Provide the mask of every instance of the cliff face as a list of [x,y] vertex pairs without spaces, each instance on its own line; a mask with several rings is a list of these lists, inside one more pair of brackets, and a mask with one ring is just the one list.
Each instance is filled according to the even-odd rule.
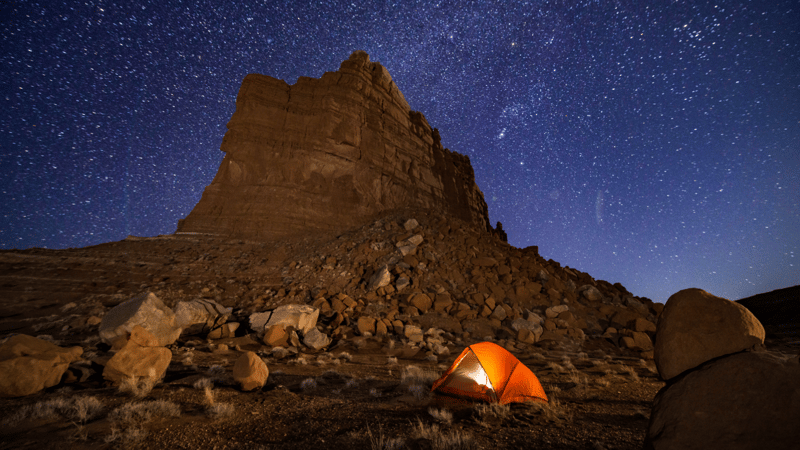
[[442,147],[437,130],[431,128],[421,113],[412,111],[386,69],[359,50],[342,63],[339,71],[326,73],[319,79],[301,77],[294,86],[265,75],[249,74],[243,81],[221,150],[226,153],[217,174],[191,213],[178,223],[178,231],[218,234],[264,240],[322,232],[338,232],[361,225],[382,211],[401,208],[425,208],[436,209],[474,224],[481,229],[490,230],[487,207],[482,193],[476,185],[469,158]]

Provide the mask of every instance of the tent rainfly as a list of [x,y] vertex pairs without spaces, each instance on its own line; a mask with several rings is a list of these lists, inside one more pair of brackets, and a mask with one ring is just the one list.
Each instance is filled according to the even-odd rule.
[[516,402],[535,401],[549,402],[538,379],[531,370],[505,349],[491,342],[482,342],[466,347],[441,378],[434,382],[431,391],[453,396],[504,404]]

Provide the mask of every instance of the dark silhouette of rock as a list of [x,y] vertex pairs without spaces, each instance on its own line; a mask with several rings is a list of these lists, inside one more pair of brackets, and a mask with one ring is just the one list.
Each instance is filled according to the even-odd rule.
[[800,361],[796,355],[791,356],[772,352],[750,352],[746,351],[706,363],[663,388],[655,398],[644,448],[648,450],[669,449],[782,449],[797,448],[800,437],[800,389]]
[[383,211],[405,208],[437,209],[489,231],[488,210],[482,194],[474,181],[474,173],[468,157],[445,149],[441,144],[438,131],[430,126],[422,114],[411,109],[386,69],[362,51],[357,51],[335,72],[325,73],[319,80],[301,76],[294,85],[264,75],[250,74],[245,77],[236,100],[236,111],[230,121],[220,149],[226,153],[218,172],[189,216],[179,222],[177,232],[197,232],[264,240],[284,237],[344,231],[362,225]]
[[800,285],[760,294],[739,300],[736,302],[752,312],[765,328],[767,335],[784,336],[797,338],[800,334],[800,324],[797,323],[797,319],[800,315]]

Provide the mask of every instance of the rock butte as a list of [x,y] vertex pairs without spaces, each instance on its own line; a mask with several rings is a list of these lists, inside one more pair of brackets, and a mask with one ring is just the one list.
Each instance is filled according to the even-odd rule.
[[192,212],[178,224],[178,231],[242,237],[261,240],[322,233],[336,233],[362,225],[386,210],[409,208],[436,209],[490,231],[487,205],[474,180],[474,173],[468,157],[443,148],[437,129],[431,127],[421,113],[412,110],[386,69],[362,51],[356,51],[334,72],[327,72],[319,79],[300,77],[295,85],[267,76],[252,73],[246,76],[238,93],[235,111],[220,149],[226,154],[215,177]]

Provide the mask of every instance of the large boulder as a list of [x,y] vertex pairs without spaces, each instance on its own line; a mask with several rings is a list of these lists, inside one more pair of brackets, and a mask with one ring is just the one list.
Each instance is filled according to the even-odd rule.
[[62,348],[52,343],[27,335],[14,335],[0,346],[0,397],[17,397],[29,395],[58,384],[71,363],[79,359],[83,352],[81,347]]
[[660,375],[664,380],[668,380],[711,359],[741,351],[763,343],[765,336],[764,328],[756,318],[744,307],[726,299],[717,297],[702,290],[693,288],[680,291],[669,298],[658,320],[656,334],[654,359]]
[[99,335],[105,342],[111,344],[119,338],[124,338],[131,334],[135,326],[141,326],[152,334],[162,347],[174,343],[178,338],[182,331],[176,320],[175,314],[154,293],[147,293],[115,306],[104,316],[99,328]]
[[198,299],[187,302],[182,301],[177,304],[174,311],[177,325],[183,329],[182,333],[192,335],[206,333],[223,325],[228,320],[233,308],[227,308],[213,301],[204,299]]
[[160,380],[164,375],[172,358],[172,352],[161,345],[157,337],[142,327],[137,325],[133,329],[125,345],[107,362],[103,372],[103,378],[110,381],[117,386],[132,380],[137,383],[146,378],[152,381]]
[[238,358],[233,369],[233,377],[236,382],[240,384],[242,390],[247,391],[259,389],[265,385],[269,374],[269,369],[262,359],[255,353],[251,351],[247,351]]
[[790,357],[779,353],[746,351],[709,362],[663,388],[655,398],[644,447],[649,450],[672,449],[725,449],[729,450],[784,449],[797,448],[800,437],[800,359],[795,355]]

